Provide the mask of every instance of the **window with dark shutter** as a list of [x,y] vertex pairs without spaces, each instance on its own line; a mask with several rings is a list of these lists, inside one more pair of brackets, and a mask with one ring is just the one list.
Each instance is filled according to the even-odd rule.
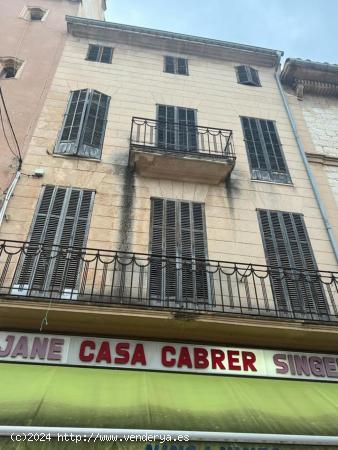
[[158,142],[158,146],[174,152],[176,151],[189,152],[196,152],[197,150],[196,110],[192,109],[163,105],[158,105],[157,111],[158,127],[158,132],[157,136]]
[[[77,291],[81,262],[80,249],[85,247],[94,196],[94,191],[71,188],[48,186],[44,187],[31,228],[28,247],[26,256],[20,261],[16,284],[17,293],[23,295],[27,292],[38,291],[42,294],[47,295],[51,292],[58,294],[65,298],[75,295]],[[39,244],[43,244],[42,251],[39,251]],[[73,250],[69,251],[70,246]]]
[[100,159],[103,143],[107,120],[108,108],[109,110],[110,97],[98,91],[86,89],[71,92],[61,131],[54,152],[58,154],[71,155],[96,159]]
[[303,316],[307,314],[316,315],[328,315],[328,309],[326,299],[320,282],[312,275],[300,276],[300,271],[304,270],[315,273],[317,267],[302,214],[264,210],[258,210],[258,215],[265,252],[268,265],[288,269],[295,269],[294,271],[290,270],[286,274],[276,269],[272,270],[270,277],[277,308],[280,312],[291,313],[297,316]]
[[40,8],[32,7],[33,8],[29,8],[30,15],[30,19],[33,21],[41,21],[43,18],[45,14],[45,11]]
[[238,83],[253,86],[261,86],[260,80],[259,78],[258,71],[255,69],[249,66],[245,65],[240,65],[242,66],[238,66],[234,69],[236,69],[237,79]]
[[291,184],[292,182],[288,170],[274,121],[244,117],[241,118],[243,131],[251,172],[251,176],[253,180],[267,181],[270,182]]
[[155,198],[152,202],[151,233],[151,250],[152,256],[150,271],[150,295],[152,299],[159,300],[208,303],[209,299],[209,283],[205,260],[207,256],[206,234],[204,220],[204,208],[202,204],[182,201],[178,201]]
[[164,72],[175,74],[186,75],[188,75],[188,60],[185,58],[176,57],[170,56],[164,56]]
[[109,64],[112,62],[113,48],[104,46],[89,44],[88,48],[87,57],[86,59],[90,61],[105,63]]

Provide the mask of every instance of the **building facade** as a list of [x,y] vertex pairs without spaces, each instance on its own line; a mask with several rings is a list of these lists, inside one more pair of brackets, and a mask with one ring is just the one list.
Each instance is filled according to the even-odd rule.
[[[50,426],[68,426],[248,433],[256,433],[256,442],[272,449],[281,440],[262,441],[260,433],[309,436],[298,443],[311,442],[311,436],[337,435],[336,406],[325,401],[325,396],[338,396],[334,381],[338,374],[334,355],[337,350],[337,263],[276,80],[281,55],[279,51],[76,17],[66,16],[68,37],[24,160],[22,176],[7,209],[9,218],[2,226],[0,325],[3,330],[1,352],[6,379],[14,385],[24,362],[40,359],[42,366],[25,364],[25,374],[37,391],[24,394],[36,424]],[[40,410],[33,410],[41,394],[44,376],[52,377],[54,390],[48,390]],[[114,367],[116,371],[54,366],[58,364]],[[22,418],[11,409],[4,417],[6,425],[18,424]]]
[[300,134],[306,148],[306,153],[326,208],[336,239],[338,238],[338,223],[337,208],[338,196],[337,141],[338,137],[336,128],[338,107],[337,94],[338,70],[337,66],[333,64],[321,63],[296,59],[287,59],[281,75],[282,81],[289,99],[290,105],[293,111]]
[[11,1],[1,0],[0,5],[1,10],[0,23],[1,34],[0,51],[0,82],[5,102],[20,150],[18,150],[7,119],[3,104],[1,109],[6,137],[1,130],[0,137],[0,184],[1,194],[0,203],[2,203],[7,189],[19,165],[19,152],[24,156],[43,105],[61,55],[67,34],[65,20],[66,14],[104,20],[105,3],[100,0],[92,0],[88,2],[82,2],[71,0],[42,0],[38,3],[15,0]]

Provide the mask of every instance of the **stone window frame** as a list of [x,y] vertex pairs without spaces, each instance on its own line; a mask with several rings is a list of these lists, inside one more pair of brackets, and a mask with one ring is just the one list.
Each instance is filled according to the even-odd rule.
[[[3,56],[5,57],[0,57],[0,79],[3,80],[10,80],[17,79],[20,77],[25,63],[24,60],[16,57],[8,56]],[[3,70],[10,65],[16,65],[17,69],[14,77],[7,78],[3,78],[2,75]]]
[[[49,10],[43,7],[36,5],[26,5],[22,10],[19,16],[21,18],[27,21],[32,22],[44,22],[46,19],[49,13]],[[41,20],[31,20],[30,14],[30,10],[33,9],[40,9],[43,13]]]

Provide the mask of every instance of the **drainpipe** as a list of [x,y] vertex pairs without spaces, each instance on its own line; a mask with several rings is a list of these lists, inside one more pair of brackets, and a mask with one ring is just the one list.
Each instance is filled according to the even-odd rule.
[[99,436],[112,436],[111,441],[138,442],[163,442],[164,437],[170,436],[172,441],[182,443],[182,436],[187,436],[189,441],[200,442],[227,442],[246,443],[299,445],[314,446],[314,450],[320,446],[338,446],[338,437],[334,436],[287,435],[282,434],[242,433],[194,431],[135,429],[90,428],[56,427],[14,426],[0,426],[0,436],[8,436],[32,433],[33,434],[50,434],[51,437],[58,437],[72,434],[78,440],[75,442],[95,440]]
[[337,243],[334,236],[332,227],[329,220],[326,210],[324,206],[314,177],[306,155],[305,150],[298,133],[295,121],[282,86],[280,80],[278,72],[279,67],[282,54],[280,52],[279,55],[275,73],[276,82],[291,125],[294,136],[308,176],[309,180],[317,202],[318,206],[328,234],[331,245],[337,261],[338,263],[338,250]]
[[18,170],[14,179],[11,184],[7,190],[4,202],[0,211],[0,229],[6,212],[8,205],[8,204],[15,188],[18,182],[21,175],[21,171],[19,170]]

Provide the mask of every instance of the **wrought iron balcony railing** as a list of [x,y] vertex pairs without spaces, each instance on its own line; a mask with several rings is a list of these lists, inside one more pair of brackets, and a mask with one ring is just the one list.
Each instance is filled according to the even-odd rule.
[[338,273],[300,270],[239,263],[189,259],[158,255],[127,253],[87,248],[51,246],[29,242],[0,241],[0,297],[40,300],[105,305],[121,305],[130,307],[168,309],[173,311],[230,314],[296,320],[321,321],[335,323],[338,318]]
[[188,156],[220,158],[226,159],[235,160],[235,152],[233,142],[233,134],[231,130],[208,127],[198,126],[194,124],[165,121],[134,117],[133,116],[131,129],[130,144],[130,149],[141,149],[145,151],[157,151]]

